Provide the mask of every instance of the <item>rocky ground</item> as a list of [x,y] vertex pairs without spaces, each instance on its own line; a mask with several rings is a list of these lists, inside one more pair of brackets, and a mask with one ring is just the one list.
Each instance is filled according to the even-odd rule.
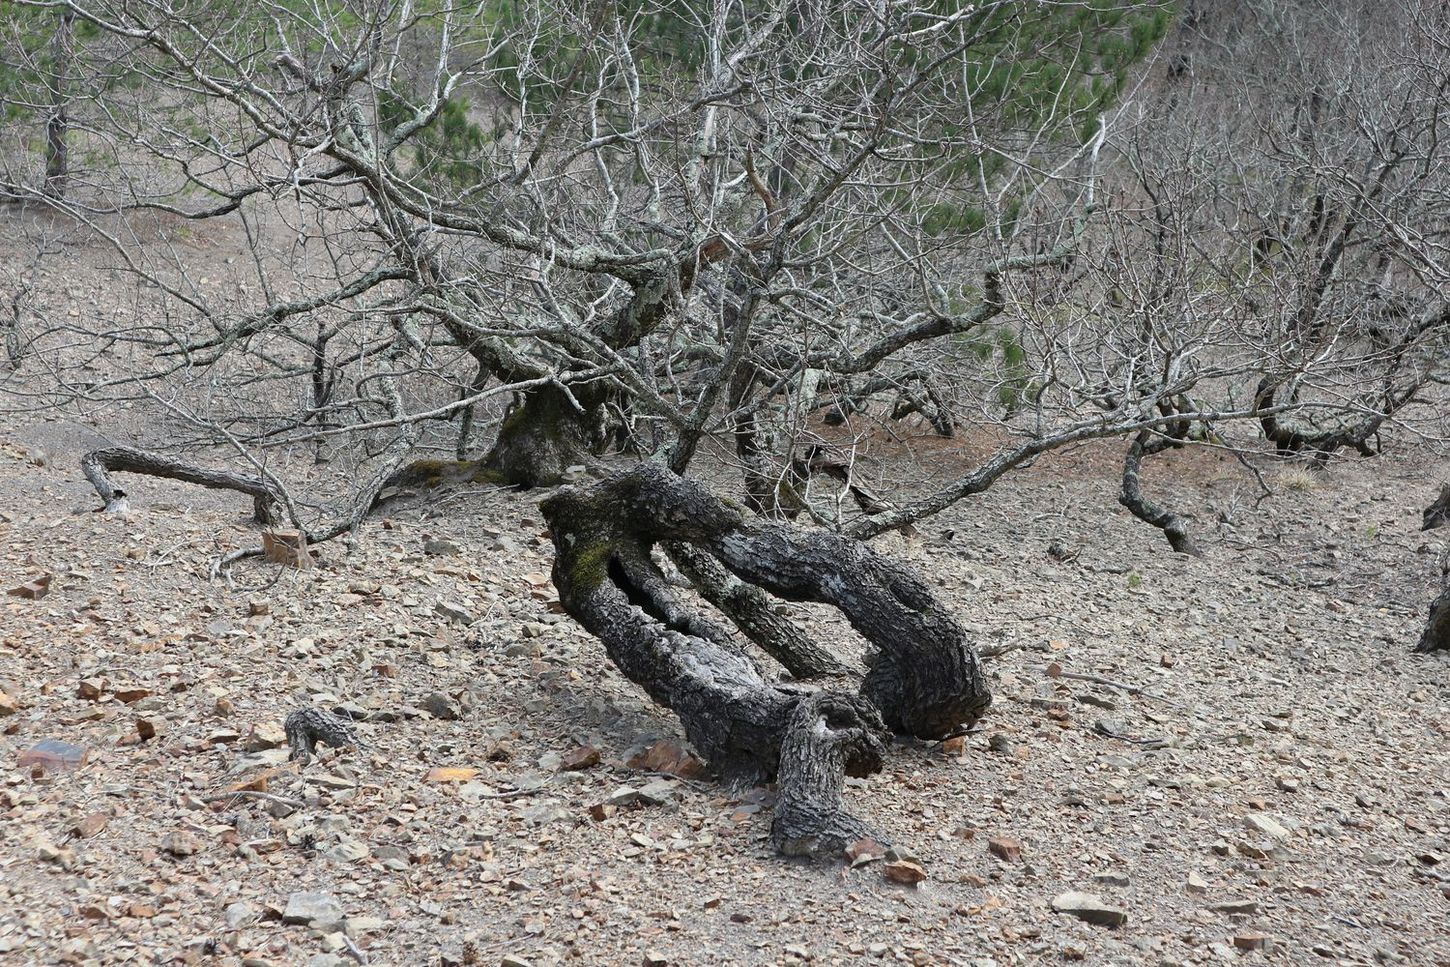
[[[1182,558],[1116,506],[1114,454],[1090,447],[1040,463],[976,501],[880,545],[917,563],[988,649],[996,702],[979,730],[958,744],[897,743],[884,773],[847,789],[853,808],[919,861],[928,877],[917,886],[889,882],[882,863],[817,865],[781,860],[768,850],[769,792],[730,793],[697,771],[671,718],[610,667],[597,643],[551,607],[550,546],[530,496],[485,488],[374,516],[353,546],[326,544],[310,571],[244,562],[228,584],[208,574],[218,553],[257,542],[244,500],[159,481],[133,481],[133,514],[104,517],[76,462],[95,434],[78,424],[10,418],[0,432],[0,570],[9,589],[50,574],[44,596],[0,598],[0,962],[107,964],[856,964],[1450,964],[1450,690],[1446,657],[1411,656],[1443,532],[1420,533],[1420,513],[1450,466],[1424,455],[1267,470],[1274,495],[1256,504],[1253,480],[1216,453],[1169,455],[1150,471],[1149,486],[1195,514],[1206,557]],[[365,747],[322,750],[308,765],[288,761],[282,719],[300,707],[347,708]],[[833,615],[796,610],[827,641],[852,640]],[[32,761],[45,739],[81,747],[81,762]]]

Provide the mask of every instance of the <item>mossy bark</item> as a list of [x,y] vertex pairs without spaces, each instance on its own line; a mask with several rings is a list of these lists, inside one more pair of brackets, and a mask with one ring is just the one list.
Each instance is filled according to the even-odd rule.
[[603,422],[599,394],[586,387],[567,393],[556,386],[546,386],[530,392],[507,415],[484,462],[501,483],[524,487],[553,486],[562,482],[568,467],[584,462],[597,450],[603,439]]

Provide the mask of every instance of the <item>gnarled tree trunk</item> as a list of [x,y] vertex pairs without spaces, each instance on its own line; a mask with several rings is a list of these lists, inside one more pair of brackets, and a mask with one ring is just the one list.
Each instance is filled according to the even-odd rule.
[[484,459],[486,466],[496,474],[499,482],[522,487],[552,486],[562,482],[568,466],[584,463],[601,444],[604,426],[598,393],[585,386],[577,386],[567,393],[557,386],[549,385],[532,391],[504,419],[492,448]]
[[[776,846],[787,852],[826,856],[866,831],[864,825],[839,807],[842,776],[879,768],[884,724],[895,731],[930,738],[942,737],[975,720],[991,702],[977,656],[961,629],[918,577],[903,566],[846,537],[763,522],[661,467],[646,463],[585,490],[567,487],[541,504],[556,545],[554,578],[564,608],[602,642],[615,664],[655,700],[677,713],[690,740],[724,778],[752,783],[777,774],[783,794],[775,828]],[[876,650],[858,696],[833,691],[813,692],[771,683],[724,629],[691,612],[672,593],[650,551],[661,540],[685,543],[710,556],[738,579],[785,599],[828,603],[838,608]]]

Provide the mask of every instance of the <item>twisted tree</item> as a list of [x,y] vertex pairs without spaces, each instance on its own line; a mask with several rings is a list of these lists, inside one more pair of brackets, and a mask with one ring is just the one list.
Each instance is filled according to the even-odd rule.
[[[630,678],[673,712],[719,772],[742,781],[781,776],[777,845],[790,852],[830,853],[866,828],[840,809],[841,776],[877,766],[885,730],[941,738],[981,714],[988,700],[973,647],[920,579],[865,542],[923,521],[1059,448],[1110,437],[1128,440],[1122,503],[1190,551],[1184,516],[1150,501],[1140,483],[1148,456],[1187,445],[1367,451],[1439,378],[1447,313],[1441,117],[1422,106],[1446,86],[1443,17],[1425,0],[1335,16],[1328,26],[1355,56],[1303,64],[1250,137],[1229,94],[1269,82],[1274,60],[1301,57],[1314,2],[1258,4],[1220,72],[1151,57],[1172,24],[1170,4],[824,0],[526,3],[468,8],[407,0],[272,6],[264,14],[233,0],[16,0],[18,31],[70,21],[65,92],[69,162],[60,199],[25,148],[25,125],[54,103],[29,41],[9,52],[0,193],[39,206],[114,249],[124,303],[81,317],[26,317],[26,351],[44,385],[7,377],[7,411],[137,405],[158,416],[175,453],[89,465],[103,499],[116,499],[108,468],[208,483],[193,454],[218,448],[246,469],[227,484],[277,503],[310,546],[350,532],[383,500],[455,480],[564,489],[546,499],[562,601]],[[886,492],[864,476],[858,459],[873,433],[917,431],[986,444],[975,464],[963,454]],[[876,649],[862,672],[774,612],[776,597],[834,605]],[[773,682],[737,640],[671,591],[658,550],[737,628],[798,680]],[[177,238],[200,229],[230,234],[243,254],[219,279],[199,273]],[[744,506],[706,492],[689,474],[729,469]],[[1214,17],[1180,25],[1174,51],[1188,44]],[[1293,42],[1267,43],[1281,17]]]

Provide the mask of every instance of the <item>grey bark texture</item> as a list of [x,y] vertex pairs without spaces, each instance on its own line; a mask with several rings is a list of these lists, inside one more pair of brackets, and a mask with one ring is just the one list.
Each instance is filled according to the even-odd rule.
[[45,195],[59,200],[64,197],[70,168],[68,146],[68,117],[70,76],[73,58],[74,12],[68,10],[59,15],[52,44],[53,70],[50,86],[51,108],[46,127],[45,177],[43,189]]
[[1423,512],[1422,530],[1429,530],[1439,528],[1450,522],[1450,484],[1443,484],[1437,497]]
[[1417,654],[1438,651],[1450,651],[1450,587],[1446,587],[1431,603],[1425,628],[1414,650]]
[[[766,523],[661,467],[646,463],[585,489],[565,488],[541,504],[556,545],[554,580],[564,608],[602,642],[619,670],[679,717],[688,737],[716,771],[731,782],[757,782],[777,775],[783,792],[777,845],[817,856],[862,827],[840,809],[840,774],[864,774],[879,768],[886,728],[923,737],[942,737],[977,719],[991,701],[977,656],[963,632],[917,576],[863,544],[832,534]],[[828,603],[839,609],[876,650],[858,695],[772,684],[726,630],[696,614],[677,599],[650,553],[655,543],[685,543],[712,558],[737,579],[788,600]]]
[[804,680],[851,675],[852,669],[836,656],[821,646],[790,620],[777,612],[769,596],[759,588],[736,578],[707,553],[683,542],[671,542],[664,545],[667,554],[703,598],[722,612],[748,638],[789,671],[793,677]]
[[880,770],[884,754],[886,729],[875,709],[862,698],[822,692],[801,700],[792,713],[781,751],[779,771],[779,794],[771,830],[772,842],[783,855],[828,858],[838,856],[855,841],[868,837],[886,845],[886,839],[863,821],[840,807],[845,775],[868,775]]
[[531,391],[506,417],[484,462],[501,483],[523,487],[553,486],[561,482],[569,466],[586,462],[602,443],[604,425],[597,394],[581,387],[574,392],[572,400],[563,390],[550,386]]
[[88,452],[81,459],[81,470],[103,501],[107,512],[121,512],[127,509],[127,494],[111,480],[110,473],[123,472],[142,474],[196,484],[209,488],[236,491],[253,497],[253,517],[256,522],[269,525],[280,522],[277,499],[268,483],[261,478],[222,470],[214,470],[183,463],[151,452],[129,447],[107,447]]
[[1148,499],[1142,488],[1141,469],[1145,456],[1167,449],[1177,442],[1160,437],[1156,438],[1146,429],[1136,436],[1125,457],[1119,502],[1137,518],[1162,530],[1173,551],[1201,557],[1202,553],[1193,541],[1185,518],[1173,511]]
[[293,711],[284,719],[284,729],[291,752],[290,759],[299,759],[305,764],[309,762],[318,744],[339,748],[349,746],[365,748],[351,722],[326,710],[312,708]]

